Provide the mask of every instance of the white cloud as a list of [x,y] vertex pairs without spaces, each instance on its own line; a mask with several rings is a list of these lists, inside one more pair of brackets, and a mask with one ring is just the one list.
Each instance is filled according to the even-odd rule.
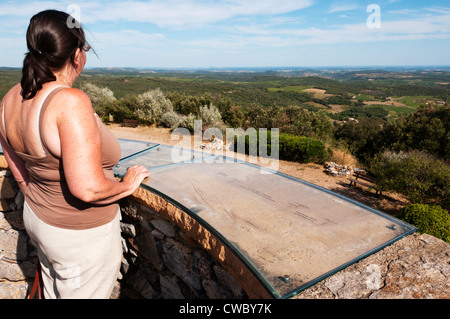
[[339,1],[341,2],[336,2],[332,4],[327,12],[329,13],[344,12],[358,9],[360,6],[359,4],[347,1]]
[[235,26],[232,33],[229,28],[227,34],[221,37],[216,36],[212,38],[185,41],[183,44],[193,46],[225,49],[242,50],[254,47],[262,48],[263,47],[290,47],[310,45],[336,44],[343,43],[361,43],[378,42],[423,40],[430,39],[450,39],[450,14],[416,19],[408,19],[393,21],[382,21],[381,29],[369,29],[365,22],[359,23],[341,25],[337,25],[327,28],[308,27],[306,28],[270,28],[260,25],[243,25]]
[[4,17],[5,16],[23,17],[29,20],[33,15],[42,10],[48,9],[52,9],[57,7],[61,7],[61,4],[53,1],[30,1],[17,3],[17,1],[13,2],[9,1],[0,3],[0,16]]
[[151,23],[163,28],[167,27],[180,28],[199,27],[234,18],[243,16],[274,15],[286,13],[305,8],[313,4],[313,0],[286,0],[282,2],[275,0],[260,0],[240,1],[234,0],[213,2],[209,1],[191,0],[156,0],[152,1],[144,2],[137,1],[97,3],[95,8],[92,4],[84,9],[85,3],[80,4],[82,9],[83,19],[85,23],[92,23],[102,21],[123,21]]
[[391,14],[402,15],[417,15],[415,14],[420,13],[420,11],[415,9],[400,9],[396,10],[390,10],[387,12]]
[[450,14],[450,8],[448,7],[434,7],[430,8],[426,8],[426,11],[434,12],[437,13]]

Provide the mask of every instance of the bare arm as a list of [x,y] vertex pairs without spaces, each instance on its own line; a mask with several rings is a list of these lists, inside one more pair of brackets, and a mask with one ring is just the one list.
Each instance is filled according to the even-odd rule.
[[66,180],[72,194],[76,197],[86,202],[97,204],[108,204],[130,195],[138,188],[143,180],[151,175],[148,170],[141,166],[135,166],[130,168],[121,182],[111,180],[105,177],[102,169],[101,140],[100,134],[89,98],[79,90],[71,89],[64,91],[59,99],[64,99],[64,106],[58,107],[57,122],[61,146],[61,154]]
[[[25,163],[23,159],[19,157],[9,144],[5,141],[4,134],[5,134],[3,124],[1,128],[0,140],[5,158],[8,164],[8,166],[12,173],[21,191],[25,196],[27,185],[28,187],[29,177],[27,169],[26,171]],[[2,102],[2,108],[0,108],[1,115],[0,123],[3,123],[3,108],[4,106]]]
[[29,180],[29,176],[27,171],[25,167],[25,163],[15,152],[4,139],[2,134],[0,134],[0,139],[4,155],[9,167],[21,191],[25,195]]

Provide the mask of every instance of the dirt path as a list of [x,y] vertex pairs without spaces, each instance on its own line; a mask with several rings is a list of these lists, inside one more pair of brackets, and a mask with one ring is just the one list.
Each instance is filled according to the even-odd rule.
[[[348,188],[349,183],[346,177],[334,177],[325,173],[323,166],[315,164],[303,164],[279,160],[279,172],[292,176],[325,188],[357,201],[395,216],[400,208],[407,204],[407,200],[398,194],[387,193],[382,196],[377,196],[371,191],[358,188]],[[138,126],[137,128],[123,127],[117,124],[112,124],[108,126],[112,133],[118,138],[158,143],[168,145],[175,145],[189,148],[193,148],[193,137],[186,136],[181,139],[175,139],[171,134],[170,129],[145,126]]]

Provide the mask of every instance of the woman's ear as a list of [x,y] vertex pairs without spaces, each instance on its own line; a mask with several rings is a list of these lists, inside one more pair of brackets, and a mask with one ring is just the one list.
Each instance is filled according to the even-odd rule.
[[73,64],[78,73],[81,73],[85,65],[86,61],[85,55],[81,52],[85,52],[78,48],[77,49],[75,52],[74,57]]

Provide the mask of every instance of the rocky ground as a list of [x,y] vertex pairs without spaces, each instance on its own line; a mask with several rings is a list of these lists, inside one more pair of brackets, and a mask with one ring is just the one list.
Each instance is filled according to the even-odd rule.
[[297,295],[295,299],[411,299],[450,299],[450,245],[430,235],[416,233],[402,239],[380,251],[352,265]]

